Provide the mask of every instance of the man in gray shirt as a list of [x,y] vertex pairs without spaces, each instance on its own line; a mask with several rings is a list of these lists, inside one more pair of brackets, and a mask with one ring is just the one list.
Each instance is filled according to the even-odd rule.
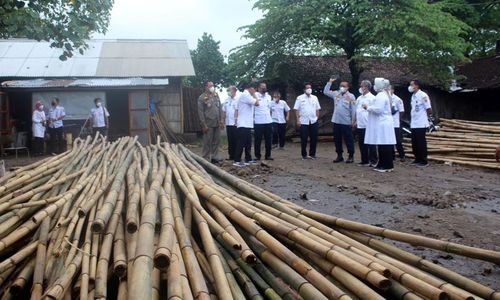
[[218,153],[218,149],[220,141],[220,130],[224,128],[224,125],[222,121],[222,106],[219,98],[212,81],[207,81],[205,84],[205,92],[198,97],[198,114],[203,134],[203,144],[202,155],[205,159],[214,163],[219,162]]
[[352,163],[354,154],[354,145],[352,129],[356,108],[355,98],[354,95],[349,92],[349,83],[345,81],[340,82],[340,89],[336,91],[330,91],[332,83],[337,80],[333,78],[330,78],[329,82],[325,85],[323,93],[334,100],[334,109],[332,117],[333,129],[333,134],[337,156],[337,158],[332,162],[337,163],[343,161],[343,145],[342,141],[345,140],[349,156],[345,163]]

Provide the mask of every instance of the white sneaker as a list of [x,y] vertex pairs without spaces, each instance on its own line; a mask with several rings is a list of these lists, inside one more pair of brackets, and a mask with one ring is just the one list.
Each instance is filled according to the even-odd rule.
[[240,167],[244,167],[247,165],[245,163],[241,162],[237,162],[233,163],[233,166]]

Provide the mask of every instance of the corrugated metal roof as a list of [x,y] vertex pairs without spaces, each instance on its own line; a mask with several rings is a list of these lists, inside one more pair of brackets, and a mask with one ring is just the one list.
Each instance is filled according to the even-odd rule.
[[58,60],[63,50],[50,47],[50,43],[23,39],[10,39],[8,40],[0,40],[0,77],[19,77],[38,78],[73,77],[158,77],[181,76],[191,76],[195,74],[186,40],[92,40],[88,42],[89,47],[83,55],[77,53],[66,61]]
[[75,87],[84,88],[107,87],[132,87],[165,86],[169,84],[169,80],[165,78],[97,78],[93,79],[83,79],[61,80],[47,80],[43,79],[23,80],[3,81],[0,87],[9,88],[51,88],[77,88]]

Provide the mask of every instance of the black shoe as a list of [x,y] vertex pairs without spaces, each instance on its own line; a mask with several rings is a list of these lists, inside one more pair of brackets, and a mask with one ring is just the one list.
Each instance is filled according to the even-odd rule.
[[414,161],[409,164],[411,165],[417,165],[420,163],[418,161],[414,160]]
[[213,159],[211,159],[211,163],[214,164],[218,164],[219,162],[219,160]]
[[347,160],[346,159],[346,163],[353,163],[354,161],[354,160],[353,156],[349,156]]
[[406,161],[405,157],[401,157],[400,160],[400,162],[405,162]]
[[343,157],[339,156],[334,160],[333,159],[333,163],[338,163],[344,161]]
[[275,159],[271,157],[267,157],[267,158],[264,159],[268,161],[272,161]]

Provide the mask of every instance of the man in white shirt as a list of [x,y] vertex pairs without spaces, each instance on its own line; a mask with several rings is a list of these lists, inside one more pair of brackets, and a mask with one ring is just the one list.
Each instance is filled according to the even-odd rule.
[[271,114],[273,122],[273,145],[279,146],[279,149],[283,149],[285,144],[285,139],[287,123],[289,120],[290,108],[286,102],[287,101],[281,100],[281,94],[277,91],[273,93],[273,99],[271,105]]
[[[395,134],[396,138],[396,149],[398,153],[401,162],[405,162],[405,153],[404,148],[402,143],[403,139],[402,138],[402,134],[400,126],[400,122],[404,115],[405,110],[403,100],[394,93],[394,89],[392,85],[390,88],[391,96],[391,108],[392,106],[391,112],[393,117]],[[395,152],[393,148],[393,159],[395,159]]]
[[271,156],[272,142],[272,128],[271,105],[271,96],[267,92],[267,87],[265,82],[259,82],[258,86],[258,90],[256,95],[259,100],[259,106],[255,107],[254,118],[254,140],[254,151],[256,159],[259,160],[261,159],[261,148],[262,138],[264,138],[265,146],[265,160],[274,160]]
[[[304,87],[304,93],[297,98],[293,108],[296,112],[296,126],[300,129],[301,145],[301,151],[302,159],[316,159],[316,151],[318,136],[318,124],[319,112],[321,108],[317,97],[312,94],[312,86],[308,82]],[[309,155],[307,155],[307,144],[309,138],[310,141]]]
[[349,92],[349,83],[346,81],[341,81],[339,90],[335,91],[330,91],[332,83],[337,80],[334,78],[330,78],[329,82],[325,85],[323,93],[334,100],[334,109],[331,121],[333,124],[333,133],[337,157],[333,162],[336,163],[343,161],[343,140],[345,141],[349,156],[345,163],[353,163],[354,159],[354,141],[352,132],[352,128],[356,107],[355,98],[353,94]]
[[222,110],[223,122],[225,123],[227,136],[229,160],[234,160],[237,138],[237,128],[236,124],[235,113],[237,109],[237,89],[235,85],[228,87],[228,96],[224,102],[222,106]]
[[101,98],[94,98],[95,107],[90,110],[89,120],[92,125],[92,130],[95,135],[98,131],[102,136],[107,136],[109,127],[109,117],[110,115],[106,108],[102,104]]
[[416,160],[411,164],[421,167],[428,167],[426,134],[429,123],[428,118],[432,113],[432,109],[430,99],[428,95],[420,89],[420,82],[417,80],[413,80],[408,88],[408,92],[412,93],[411,102],[411,124],[410,124],[412,136],[412,150]]
[[[237,132],[238,137],[234,161],[235,161],[233,165],[239,167],[243,167],[248,164],[253,164],[257,163],[251,158],[251,148],[252,140],[251,131],[254,126],[254,108],[260,105],[259,101],[256,95],[256,83],[245,84],[245,91],[239,96],[237,109],[235,114],[236,118]],[[244,149],[245,153],[245,164],[240,160]]]
[[59,154],[64,151],[63,126],[63,120],[65,116],[65,112],[64,108],[60,104],[60,100],[56,97],[54,97],[51,103],[51,107],[49,111],[49,126],[48,131],[50,138],[50,148],[49,152],[53,155]]
[[356,130],[361,157],[361,161],[357,166],[372,166],[376,166],[378,160],[377,149],[375,145],[371,145],[365,144],[364,139],[365,141],[366,128],[368,124],[368,111],[363,108],[363,105],[370,105],[374,101],[375,97],[371,92],[372,85],[369,80],[363,80],[360,84],[359,91],[361,95],[357,99],[356,113],[354,117],[354,123]]

